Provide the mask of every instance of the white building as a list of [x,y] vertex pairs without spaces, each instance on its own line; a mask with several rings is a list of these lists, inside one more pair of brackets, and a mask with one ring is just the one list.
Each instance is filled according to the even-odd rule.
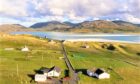
[[20,50],[24,52],[30,51],[29,50],[29,49],[26,45],[25,47]]
[[45,75],[41,74],[36,74],[35,77],[35,81],[38,82],[44,82],[48,79],[47,78]]
[[57,43],[53,40],[51,40],[50,39],[49,44],[55,44]]
[[88,69],[87,72],[88,75],[91,76],[95,77],[99,79],[105,79],[110,78],[110,74],[109,74],[102,69],[99,69],[99,68],[95,70],[95,68],[93,69]]
[[14,50],[14,48],[5,48],[4,50],[11,51],[9,50]]
[[59,77],[61,73],[61,69],[58,67],[55,66],[51,68],[46,68],[40,71],[43,71],[43,74],[47,76],[48,77]]
[[81,46],[81,48],[90,48],[90,46],[86,45],[85,46]]

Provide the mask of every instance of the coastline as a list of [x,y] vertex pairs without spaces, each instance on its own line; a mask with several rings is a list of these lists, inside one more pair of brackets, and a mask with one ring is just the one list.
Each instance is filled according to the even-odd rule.
[[[33,36],[43,37],[54,40],[62,40],[74,42],[75,41],[87,41],[102,42],[116,42],[127,43],[140,44],[140,34],[136,35],[132,34],[115,34],[107,33],[109,34],[105,33],[107,34],[102,33],[98,34],[80,34],[76,33],[78,34],[74,33],[76,34],[68,33],[54,32],[13,32],[12,34],[18,35],[23,34],[29,34]],[[130,37],[133,36],[138,36],[137,41],[127,40],[126,41],[124,40],[120,40],[117,38],[124,37],[128,37],[129,40],[129,35]],[[117,37],[116,40],[114,40],[112,39],[112,40],[104,38],[101,37],[108,37],[106,38],[110,37],[108,38],[112,37],[111,38]]]
[[101,39],[68,39],[70,40],[66,40],[64,41],[73,42],[77,42],[81,41],[90,42],[109,42],[122,43],[129,43],[136,44],[140,44],[140,41],[139,43],[137,42],[124,41],[117,40],[113,40]]

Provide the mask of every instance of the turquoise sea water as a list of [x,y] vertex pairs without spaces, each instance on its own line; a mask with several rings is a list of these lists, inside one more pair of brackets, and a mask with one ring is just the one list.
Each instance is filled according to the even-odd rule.
[[77,34],[73,33],[75,34],[70,33],[66,33],[54,32],[14,32],[11,34],[30,34],[34,36],[38,36],[39,37],[52,39],[57,40],[69,40],[74,39],[72,40],[84,39],[82,40],[86,39],[84,40],[89,39],[103,39],[108,40],[119,41],[132,42],[136,43],[140,43],[140,35],[136,35],[126,34]]

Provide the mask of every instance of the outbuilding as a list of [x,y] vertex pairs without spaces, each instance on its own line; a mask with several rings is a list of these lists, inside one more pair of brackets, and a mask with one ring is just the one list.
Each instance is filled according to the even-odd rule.
[[29,49],[26,45],[25,47],[21,49],[21,51],[26,52],[30,51],[29,50]]
[[81,46],[81,48],[90,48],[90,46],[86,45],[85,46]]
[[94,68],[93,70],[91,69],[92,70],[87,70],[87,74],[90,76],[91,76],[95,77],[99,79],[106,79],[110,78],[110,73],[109,75],[106,71],[105,73],[105,70],[99,68],[97,69]]

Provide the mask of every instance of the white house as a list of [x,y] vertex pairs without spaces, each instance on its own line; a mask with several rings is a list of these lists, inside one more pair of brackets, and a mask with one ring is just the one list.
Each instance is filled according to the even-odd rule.
[[11,51],[9,50],[14,50],[14,48],[5,48],[4,50]]
[[90,46],[86,45],[85,46],[81,46],[81,48],[90,48]]
[[49,44],[55,44],[57,43],[53,40],[51,40],[50,39]]
[[93,76],[95,71],[96,71],[96,68],[91,68],[93,69],[89,69],[88,68],[87,73],[89,76]]
[[26,52],[29,51],[29,49],[26,45],[25,47],[20,50]]
[[36,74],[35,77],[35,81],[38,82],[44,82],[48,79],[47,78],[45,75],[41,74]]
[[88,69],[87,72],[88,75],[91,76],[95,77],[99,79],[105,79],[110,78],[110,74],[109,74],[102,69],[99,68],[95,70],[95,68],[93,69]]
[[61,73],[61,69],[58,67],[55,66],[51,68],[46,68],[40,71],[43,71],[43,74],[47,76],[48,77],[59,77]]

